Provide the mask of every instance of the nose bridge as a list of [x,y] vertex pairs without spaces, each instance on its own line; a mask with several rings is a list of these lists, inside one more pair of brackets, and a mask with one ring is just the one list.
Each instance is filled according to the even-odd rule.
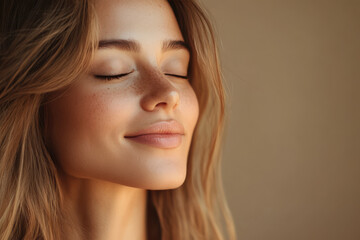
[[143,95],[141,99],[141,103],[142,108],[146,111],[153,111],[159,108],[162,108],[167,111],[175,109],[178,104],[180,100],[180,95],[178,89],[171,83],[169,79],[167,79],[161,71],[154,67],[150,67],[143,70],[141,74],[141,85],[143,85],[144,90]]

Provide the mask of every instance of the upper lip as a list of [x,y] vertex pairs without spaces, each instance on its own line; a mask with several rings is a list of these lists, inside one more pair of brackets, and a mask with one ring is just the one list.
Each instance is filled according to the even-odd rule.
[[184,127],[180,123],[175,120],[168,120],[164,121],[159,121],[152,124],[146,128],[143,129],[129,134],[125,135],[125,137],[134,137],[142,135],[151,134],[179,134],[184,135]]

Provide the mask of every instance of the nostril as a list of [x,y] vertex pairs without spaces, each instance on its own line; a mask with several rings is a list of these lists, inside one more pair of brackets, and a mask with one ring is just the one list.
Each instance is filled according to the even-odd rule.
[[157,104],[156,103],[156,107],[164,107],[168,104],[165,102],[161,102]]

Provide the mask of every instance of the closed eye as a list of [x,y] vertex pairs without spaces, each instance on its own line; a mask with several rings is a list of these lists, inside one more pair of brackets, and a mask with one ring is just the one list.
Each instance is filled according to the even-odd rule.
[[184,79],[188,79],[188,76],[179,75],[167,73],[165,73],[165,75],[170,76],[176,77]]
[[130,74],[131,73],[135,71],[133,69],[133,71],[126,73],[119,74],[115,75],[95,75],[94,74],[95,78],[102,79],[109,81],[115,79],[119,79]]

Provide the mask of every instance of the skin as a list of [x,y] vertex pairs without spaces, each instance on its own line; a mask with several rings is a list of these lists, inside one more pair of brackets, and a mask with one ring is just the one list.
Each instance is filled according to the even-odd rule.
[[[100,30],[100,40],[110,40],[119,39],[138,42],[137,49],[125,48],[123,44],[102,46],[97,50],[89,71],[85,73],[68,89],[46,106],[48,128],[46,135],[49,147],[57,164],[65,204],[72,228],[65,229],[65,239],[75,239],[70,230],[81,227],[83,234],[76,239],[146,239],[145,229],[146,190],[172,189],[181,186],[185,179],[187,159],[193,132],[199,115],[198,102],[189,80],[168,74],[187,75],[190,54],[185,48],[163,49],[164,42],[171,40],[182,41],[183,37],[171,8],[165,0],[144,0],[99,0],[96,5]],[[156,122],[174,119],[184,127],[184,135],[179,147],[165,149],[135,142],[125,138],[126,135],[145,128]],[[107,80],[95,77],[97,75],[115,75],[124,73],[130,73],[118,79]]]

